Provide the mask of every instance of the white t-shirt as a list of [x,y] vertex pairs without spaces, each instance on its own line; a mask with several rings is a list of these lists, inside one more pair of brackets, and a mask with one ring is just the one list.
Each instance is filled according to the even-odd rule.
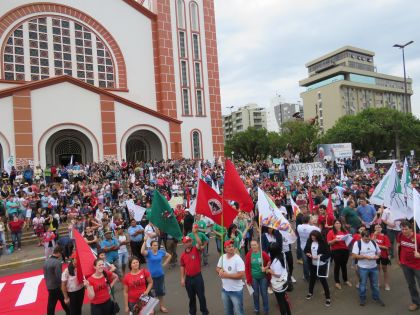
[[[319,256],[318,253],[319,243],[317,242],[312,242],[311,247],[311,253],[312,257]],[[312,265],[317,266],[318,264],[319,257],[315,259],[313,257],[312,260]],[[325,264],[325,262],[321,261],[319,263],[320,267],[321,266]]]
[[311,232],[315,230],[320,232],[320,230],[318,227],[307,224],[302,224],[298,226],[297,231],[299,235],[300,239],[301,249],[304,250],[308,239]]
[[[120,245],[119,249],[118,250],[119,255],[121,252],[121,254],[126,253],[128,252],[127,247],[125,244],[124,245]],[[127,239],[128,238],[124,235],[118,235],[118,240],[121,244],[121,242],[125,242]]]
[[[230,258],[227,257],[227,254],[224,254],[221,258],[220,256],[217,266],[219,268],[223,268],[224,272],[230,274],[234,274],[240,272],[245,272],[245,266],[244,262],[240,256],[236,254]],[[224,290],[229,291],[241,291],[243,288],[243,281],[240,279],[222,279],[222,286]]]
[[383,212],[381,217],[382,221],[386,221],[395,224],[395,227],[389,227],[387,224],[387,229],[398,231],[401,231],[401,227],[400,226],[401,222],[402,221],[398,220],[395,221],[392,217],[391,209],[387,208],[385,208]]
[[[366,243],[362,240],[361,239],[360,246],[360,253],[359,250],[358,242],[354,242],[352,253],[357,255],[361,255],[371,257],[380,255],[380,250],[378,246],[375,242],[370,241]],[[377,264],[376,260],[360,259],[358,259],[358,263],[357,263],[360,268],[365,268],[369,269],[376,268]]]
[[286,270],[282,265],[280,261],[276,258],[277,259],[274,259],[270,266],[270,270],[272,270],[275,275],[280,276],[285,272],[286,272]]
[[149,248],[150,248],[152,240],[153,241],[158,240],[158,236],[152,236],[154,237],[149,236],[153,233],[156,233],[156,229],[154,228],[149,224],[145,227],[144,231],[144,235],[147,235],[148,237],[146,241],[146,247]]

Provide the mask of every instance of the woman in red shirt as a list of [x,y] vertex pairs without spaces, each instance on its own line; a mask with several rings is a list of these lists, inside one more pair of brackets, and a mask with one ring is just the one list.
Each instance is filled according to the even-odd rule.
[[390,291],[389,280],[389,275],[387,266],[391,264],[389,257],[389,250],[391,246],[390,240],[386,235],[382,233],[382,225],[378,223],[375,224],[375,228],[374,232],[371,236],[372,240],[376,241],[377,244],[381,251],[380,257],[377,262],[378,264],[378,269],[380,273],[380,268],[381,264],[384,277],[384,286],[385,290]]
[[341,269],[343,280],[349,287],[352,284],[348,281],[347,272],[347,264],[349,257],[349,250],[344,240],[342,240],[343,236],[347,235],[348,233],[344,228],[340,220],[335,220],[333,226],[332,230],[329,231],[327,235],[327,241],[330,246],[331,250],[331,254],[333,258],[334,262],[334,275],[335,285],[337,289],[341,289],[340,278],[340,269]]
[[140,260],[136,257],[131,257],[128,264],[130,272],[125,275],[123,280],[124,290],[124,302],[126,314],[132,311],[139,298],[144,295],[148,295],[153,285],[153,281],[150,272],[144,268],[140,268]]
[[113,305],[111,301],[110,290],[118,279],[117,275],[104,269],[105,264],[104,260],[97,258],[94,262],[95,273],[86,280],[84,280],[84,284],[87,289],[89,299],[91,300],[91,315],[108,315],[113,313]]
[[8,221],[10,222],[6,225],[8,226],[8,230],[11,232],[11,236],[14,247],[18,249],[19,250],[21,250],[21,242],[22,232],[26,225],[25,221],[19,218],[15,214],[12,221]]

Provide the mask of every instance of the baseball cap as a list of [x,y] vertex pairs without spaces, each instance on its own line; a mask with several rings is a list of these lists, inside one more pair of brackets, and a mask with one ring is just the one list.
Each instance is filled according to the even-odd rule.
[[193,228],[199,228],[199,226],[196,222],[194,225],[193,223]]
[[192,238],[188,236],[184,236],[182,240],[182,241],[184,244],[189,242],[192,241]]
[[224,247],[226,247],[230,245],[233,245],[234,243],[234,241],[232,240],[228,240],[224,242]]

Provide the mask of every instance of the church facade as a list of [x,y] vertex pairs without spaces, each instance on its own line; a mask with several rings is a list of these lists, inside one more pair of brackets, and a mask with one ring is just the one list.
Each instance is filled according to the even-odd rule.
[[1,54],[0,77],[0,165],[14,156],[16,165],[52,165],[67,164],[71,161],[84,163],[107,160],[151,160],[187,158],[208,159],[223,155],[223,138],[214,6],[214,0],[115,0],[111,1],[93,0],[31,1],[3,1],[0,5],[0,44]]

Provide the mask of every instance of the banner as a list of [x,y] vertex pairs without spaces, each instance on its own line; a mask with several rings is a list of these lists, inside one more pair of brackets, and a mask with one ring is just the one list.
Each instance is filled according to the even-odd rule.
[[[42,269],[33,271],[11,275],[0,278],[0,314],[15,315],[43,315],[47,313],[48,291],[45,282]],[[57,303],[56,311],[62,310],[60,303]],[[86,293],[84,303],[89,303]]]
[[4,162],[4,166],[3,166],[5,171],[10,175],[11,169],[12,171],[12,166],[14,166],[14,161],[15,161],[13,156],[11,156],[6,160],[5,158]]
[[322,163],[318,162],[313,162],[315,163],[308,163],[290,164],[288,167],[288,175],[289,179],[293,180],[295,177],[299,179],[303,177],[306,177],[310,175],[314,176],[318,176],[324,175],[328,173],[326,169]]
[[350,143],[339,143],[337,144],[319,144],[317,147],[317,153],[318,159],[319,161],[323,161],[326,159],[330,161],[335,161],[333,160],[341,159],[352,158],[352,144]]

